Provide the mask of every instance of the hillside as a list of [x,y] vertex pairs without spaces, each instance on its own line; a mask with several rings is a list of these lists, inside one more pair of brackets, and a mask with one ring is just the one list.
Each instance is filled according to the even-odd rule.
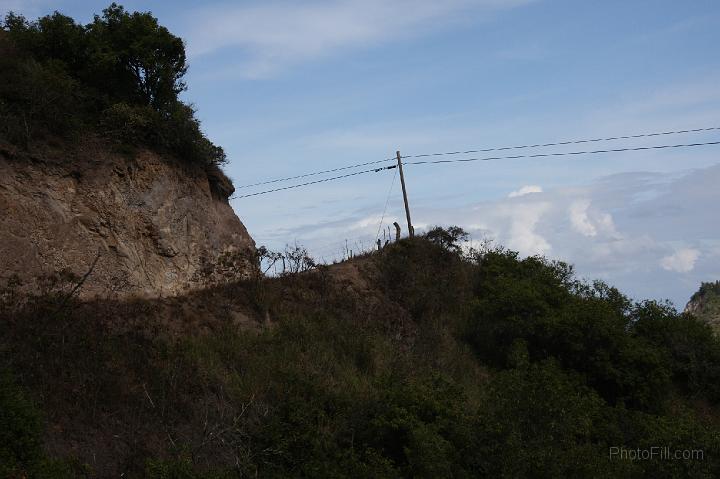
[[254,269],[254,242],[227,202],[229,182],[219,170],[217,178],[210,178],[202,169],[147,150],[141,150],[131,155],[114,153],[103,141],[87,142],[81,145],[36,146],[30,151],[0,145],[0,239],[3,253],[0,257],[0,281],[15,277],[30,291],[41,291],[45,280],[58,272],[81,277],[95,264],[84,288],[80,291],[83,296],[171,295],[223,281],[228,271],[236,278]]
[[[720,360],[720,343],[705,324],[656,303],[632,303],[610,286],[577,282],[569,266],[536,258],[519,259],[516,254],[498,248],[463,256],[449,234],[435,234],[390,245],[382,253],[279,278],[257,277],[176,298],[131,301],[67,301],[67,288],[27,301],[8,287],[3,292],[0,357],[5,370],[0,421],[0,463],[19,477],[27,470],[32,477],[175,477],[714,477],[720,473],[720,444],[717,439]],[[646,448],[659,444],[702,451],[703,460],[629,461],[609,458],[609,447]]]
[[[113,3],[85,26],[58,12],[34,21],[10,13],[0,29],[0,407],[0,478],[146,478],[150,479],[315,478],[555,478],[559,477],[720,478],[720,340],[705,321],[656,302],[633,302],[609,284],[578,280],[570,265],[493,247],[469,251],[461,246],[466,233],[457,227],[434,228],[424,235],[391,243],[379,251],[333,265],[319,265],[300,247],[279,254],[256,245],[227,202],[234,188],[222,171],[226,153],[205,136],[191,106],[180,100],[187,68],[184,44],[149,13],[131,12]],[[664,447],[682,457],[633,460],[612,451],[647,451]],[[283,274],[267,277],[260,268],[282,260]]]
[[713,283],[702,283],[698,291],[693,294],[685,309],[686,312],[692,314],[701,320],[709,324],[716,330],[720,327],[720,280]]
[[116,297],[172,295],[248,275],[257,267],[254,242],[227,202],[235,188],[221,169],[226,154],[203,134],[193,109],[177,97],[186,87],[182,80],[187,68],[183,41],[161,26],[150,13],[127,12],[114,3],[85,26],[57,12],[33,22],[12,13],[6,16],[0,35],[0,280],[21,282],[22,290],[39,293],[58,277],[88,277],[80,292],[83,297]]

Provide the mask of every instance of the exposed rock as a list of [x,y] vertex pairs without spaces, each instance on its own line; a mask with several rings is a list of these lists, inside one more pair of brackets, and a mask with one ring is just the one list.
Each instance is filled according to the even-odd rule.
[[84,297],[99,295],[130,295],[157,296],[170,295],[249,275],[254,270],[254,242],[226,200],[233,190],[232,184],[218,168],[208,172],[204,168],[185,164],[146,150],[130,155],[113,153],[100,142],[89,142],[81,148],[43,147],[27,152],[0,145],[0,282],[17,274],[28,290],[41,288],[37,279],[66,269],[83,276],[99,253],[100,258],[82,290]]
[[693,315],[709,324],[716,330],[720,330],[720,280],[713,283],[702,283],[700,289],[695,293],[685,307],[685,312]]

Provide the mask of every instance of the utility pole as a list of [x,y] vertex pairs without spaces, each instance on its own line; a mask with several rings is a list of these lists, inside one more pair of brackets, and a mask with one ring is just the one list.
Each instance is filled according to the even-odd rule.
[[408,228],[408,233],[411,238],[414,237],[414,230],[412,226],[409,207],[404,177],[400,151],[396,151],[397,161],[397,165],[399,170],[402,189],[405,209]]

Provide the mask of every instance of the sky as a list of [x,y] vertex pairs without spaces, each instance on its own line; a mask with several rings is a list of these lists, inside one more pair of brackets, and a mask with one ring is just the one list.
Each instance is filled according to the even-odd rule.
[[[242,195],[293,182],[240,189],[245,184],[394,157],[398,149],[402,156],[720,126],[720,3],[715,0],[607,0],[602,2],[569,0],[373,0],[190,2],[132,1],[122,3],[130,10],[152,11],[169,30],[185,39],[190,66],[183,100],[195,104],[206,135],[226,149],[230,162],[225,169]],[[474,244],[487,239],[528,256],[537,254],[574,264],[579,278],[605,280],[635,299],[670,299],[680,310],[702,281],[720,280],[720,223],[715,208],[720,202],[720,144],[691,148],[407,166],[404,170],[415,231],[435,225],[460,225],[470,233]],[[234,209],[258,244],[276,249],[299,243],[321,260],[337,259],[347,247],[356,251],[369,248],[388,225],[397,220],[405,230],[403,201],[394,169],[274,193],[231,200]],[[720,141],[720,131],[500,152],[511,155]],[[0,14],[12,10],[32,18],[58,10],[85,23],[108,3],[78,0],[0,0]]]

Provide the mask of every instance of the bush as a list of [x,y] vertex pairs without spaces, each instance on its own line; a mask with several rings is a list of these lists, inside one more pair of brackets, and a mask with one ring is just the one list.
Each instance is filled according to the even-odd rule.
[[221,165],[226,163],[226,157],[222,148],[215,145],[206,138],[201,131],[199,121],[195,118],[193,108],[178,101],[173,101],[166,110],[162,112],[161,119],[156,125],[156,136],[155,145],[160,148],[171,152],[181,159],[194,163],[199,163],[205,165]]
[[158,120],[158,116],[156,112],[147,106],[133,106],[121,102],[112,105],[102,112],[100,124],[106,136],[112,141],[119,144],[125,144],[136,145],[146,143],[150,140],[153,131],[156,127]]
[[76,81],[67,74],[60,63],[52,60],[42,62],[32,59],[18,60],[13,64],[6,59],[0,70],[0,130],[6,138],[15,143],[27,145],[39,135],[48,132],[64,135],[76,130],[82,122],[81,116],[76,113],[82,109],[82,96]]
[[478,422],[477,450],[474,457],[478,470],[488,477],[619,477],[608,473],[611,465],[606,463],[607,451],[603,444],[597,442],[596,431],[603,418],[604,402],[595,391],[585,385],[579,375],[565,372],[554,360],[522,366],[499,373],[491,381],[486,390]]
[[518,260],[515,253],[491,252],[480,258],[478,266],[477,295],[467,330],[467,337],[480,357],[497,367],[509,367],[511,347],[519,340],[526,344],[530,360],[535,362],[555,357],[564,367],[587,375],[589,383],[610,403],[625,403],[632,407],[655,409],[661,406],[667,396],[670,377],[669,364],[659,349],[643,338],[628,334],[632,318],[621,312],[625,299],[613,297],[610,301],[604,296],[609,292],[598,284],[599,290],[576,284],[572,275],[572,268],[563,263],[553,263],[534,257]]
[[634,308],[632,314],[634,321],[633,332],[638,336],[645,339],[659,349],[670,364],[674,381],[686,394],[709,399],[716,404],[720,404],[720,341],[708,324],[688,315],[680,315],[672,307],[651,302],[643,302]]
[[114,2],[89,24],[84,26],[57,12],[32,22],[12,13],[8,14],[0,31],[0,134],[11,142],[25,146],[45,133],[67,136],[90,129],[118,144],[142,145],[172,154],[179,158],[204,167],[222,165],[226,160],[223,149],[213,144],[202,132],[192,107],[181,102],[178,96],[186,87],[182,79],[187,70],[184,45],[181,39],[173,35],[149,13],[128,12]]
[[27,477],[57,479],[81,477],[85,475],[85,468],[73,461],[63,460],[53,460],[46,457],[41,446],[41,435],[43,427],[43,423],[40,412],[36,407],[26,396],[7,371],[0,371],[0,477]]
[[[717,339],[700,323],[657,303],[635,304],[607,284],[578,284],[568,265],[494,249],[468,258],[442,244],[419,237],[387,247],[382,253],[362,259],[379,286],[364,295],[354,294],[330,269],[263,279],[263,309],[272,319],[252,331],[236,325],[232,311],[252,313],[258,278],[179,298],[81,304],[71,299],[63,314],[52,315],[64,297],[63,274],[48,279],[48,297],[16,303],[15,281],[0,293],[14,307],[0,309],[0,359],[13,370],[22,370],[23,387],[39,398],[50,422],[63,425],[72,417],[73,440],[85,460],[97,446],[118,455],[113,465],[98,474],[192,479],[219,477],[542,477],[717,477],[720,472],[720,440],[717,436]],[[0,445],[27,444],[26,448],[1,450],[32,477],[73,477],[87,472],[73,463],[47,461],[38,446],[42,420],[13,385],[0,406],[12,414],[0,433]],[[610,447],[645,449],[660,446],[703,451],[703,460],[609,460]],[[89,444],[108,426],[118,436],[105,445]],[[216,306],[227,314],[211,320],[202,312]],[[62,471],[42,476],[40,466]]]
[[427,240],[423,237],[416,237],[391,244],[383,249],[376,263],[376,275],[374,279],[380,288],[391,298],[408,309],[412,315],[419,319],[436,316],[439,311],[462,309],[469,299],[468,294],[469,285],[471,280],[469,266],[449,245]]
[[0,476],[4,477],[26,471],[38,461],[41,456],[40,434],[42,429],[40,415],[36,408],[25,396],[11,378],[7,372],[1,372],[0,377]]

